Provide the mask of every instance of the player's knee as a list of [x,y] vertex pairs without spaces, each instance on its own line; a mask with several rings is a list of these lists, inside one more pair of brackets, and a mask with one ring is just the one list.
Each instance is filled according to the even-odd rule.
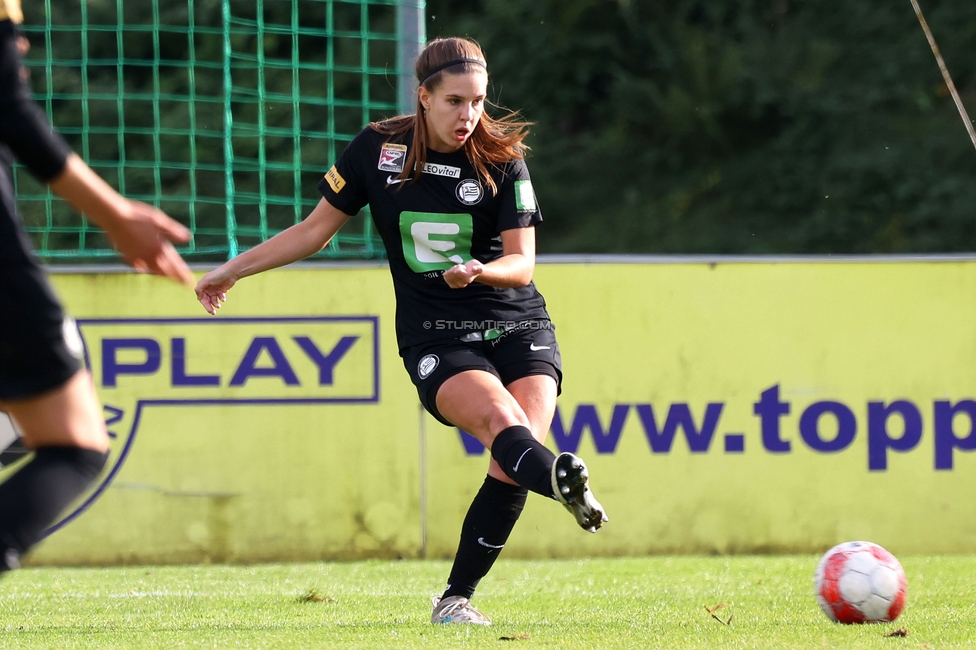
[[521,409],[514,405],[498,403],[485,415],[484,427],[492,441],[501,431],[513,426],[521,426],[530,428],[529,420]]

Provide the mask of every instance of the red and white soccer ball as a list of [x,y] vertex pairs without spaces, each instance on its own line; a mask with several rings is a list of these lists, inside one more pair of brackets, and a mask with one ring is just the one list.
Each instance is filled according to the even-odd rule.
[[861,541],[853,541],[837,545],[824,554],[817,567],[815,574],[815,594],[822,609],[831,620],[842,623],[890,622],[895,620],[904,608],[907,595],[907,582],[903,568],[892,554],[877,544]]

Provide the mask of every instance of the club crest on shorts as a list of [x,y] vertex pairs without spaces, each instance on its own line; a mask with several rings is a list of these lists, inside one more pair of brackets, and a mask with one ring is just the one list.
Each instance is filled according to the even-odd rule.
[[477,180],[471,179],[465,179],[458,184],[456,188],[456,196],[460,202],[466,205],[474,205],[481,201],[483,197],[483,190],[481,184]]
[[418,374],[421,380],[428,378],[439,364],[439,356],[432,354],[427,354],[418,363]]
[[381,148],[378,164],[378,169],[382,171],[391,172],[402,172],[407,151],[407,145],[388,143],[384,143]]

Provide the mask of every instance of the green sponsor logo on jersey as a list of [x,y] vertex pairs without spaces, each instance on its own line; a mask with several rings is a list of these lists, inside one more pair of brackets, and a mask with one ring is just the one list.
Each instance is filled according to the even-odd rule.
[[473,220],[470,214],[452,214],[413,212],[405,211],[400,214],[400,227],[402,243],[405,259],[409,267],[417,273],[450,269],[454,264],[464,263],[473,259],[471,253],[471,241],[473,229]]
[[536,202],[533,188],[530,180],[520,180],[515,182],[515,190],[516,210],[522,212],[530,212],[536,210]]

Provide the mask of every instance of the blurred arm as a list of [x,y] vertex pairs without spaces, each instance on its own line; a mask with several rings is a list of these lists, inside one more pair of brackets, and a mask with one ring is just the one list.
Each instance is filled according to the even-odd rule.
[[32,98],[30,92],[21,75],[22,61],[18,47],[19,31],[10,21],[4,21],[0,26],[0,142],[9,146],[16,158],[26,166],[40,181],[47,182],[63,171],[70,149],[61,137],[54,132],[44,113]]

